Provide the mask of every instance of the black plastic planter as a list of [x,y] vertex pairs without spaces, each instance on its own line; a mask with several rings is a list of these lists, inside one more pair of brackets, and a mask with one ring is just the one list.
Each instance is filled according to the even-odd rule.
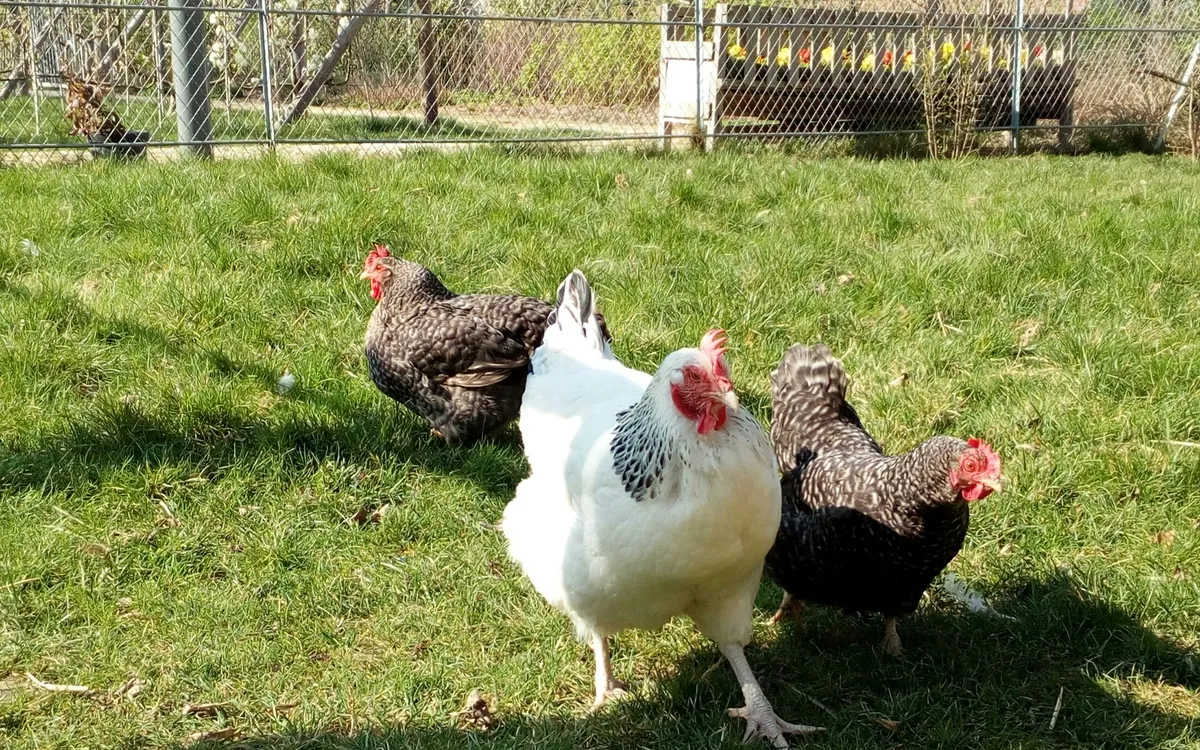
[[111,133],[103,135],[88,136],[88,142],[92,146],[90,150],[93,158],[109,158],[121,160],[134,160],[144,157],[146,144],[150,139],[151,133],[147,131],[140,131],[130,130],[119,136]]

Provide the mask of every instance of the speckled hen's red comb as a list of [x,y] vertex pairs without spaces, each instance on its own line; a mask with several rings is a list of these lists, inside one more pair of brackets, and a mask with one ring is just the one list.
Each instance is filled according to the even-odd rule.
[[706,333],[702,339],[699,347],[701,351],[715,361],[725,353],[725,344],[727,340],[725,332],[721,329],[712,329]]
[[379,243],[374,243],[372,251],[367,255],[368,259],[390,256],[390,250],[386,245]]

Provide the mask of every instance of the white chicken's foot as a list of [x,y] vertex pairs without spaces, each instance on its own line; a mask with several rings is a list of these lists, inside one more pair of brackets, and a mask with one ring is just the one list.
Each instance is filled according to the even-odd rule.
[[886,652],[893,656],[900,656],[903,652],[902,645],[896,629],[896,617],[885,617],[885,635],[883,645]]
[[788,748],[786,735],[793,734],[803,735],[826,731],[821,727],[792,724],[781,719],[777,716],[761,689],[744,655],[743,646],[736,644],[722,644],[719,649],[730,663],[741,686],[746,703],[744,707],[729,710],[729,716],[744,719],[747,723],[746,731],[742,741],[747,741],[752,737],[760,737],[766,739],[776,748]]
[[595,658],[595,698],[591,709],[592,713],[599,710],[610,700],[618,699],[627,696],[627,686],[622,682],[615,679],[612,673],[608,638],[593,634],[592,639],[592,647]]
[[786,617],[790,615],[795,623],[798,625],[802,622],[802,618],[805,610],[805,602],[794,598],[790,593],[785,592],[784,597],[778,609],[768,623],[772,625],[776,625]]

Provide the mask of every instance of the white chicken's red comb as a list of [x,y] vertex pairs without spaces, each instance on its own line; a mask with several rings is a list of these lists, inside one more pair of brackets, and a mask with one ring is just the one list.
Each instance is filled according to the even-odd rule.
[[708,331],[702,339],[699,346],[700,350],[714,361],[723,356],[726,350],[725,345],[727,338],[724,330],[718,328]]

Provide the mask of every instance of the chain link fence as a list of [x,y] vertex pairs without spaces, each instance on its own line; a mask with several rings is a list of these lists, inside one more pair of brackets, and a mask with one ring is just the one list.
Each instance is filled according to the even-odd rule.
[[0,4],[0,164],[56,162],[102,157],[168,157],[189,151],[225,157],[274,151],[290,154],[336,151],[390,152],[418,145],[450,149],[478,143],[568,143],[576,146],[717,147],[733,142],[830,141],[855,149],[957,155],[980,149],[1145,149],[1164,136],[1168,147],[1195,150],[1197,127],[1192,74],[1200,47],[1200,4],[1178,0],[978,0],[962,3],[800,0],[748,4],[635,0],[236,0],[158,0],[147,4],[2,0]]

